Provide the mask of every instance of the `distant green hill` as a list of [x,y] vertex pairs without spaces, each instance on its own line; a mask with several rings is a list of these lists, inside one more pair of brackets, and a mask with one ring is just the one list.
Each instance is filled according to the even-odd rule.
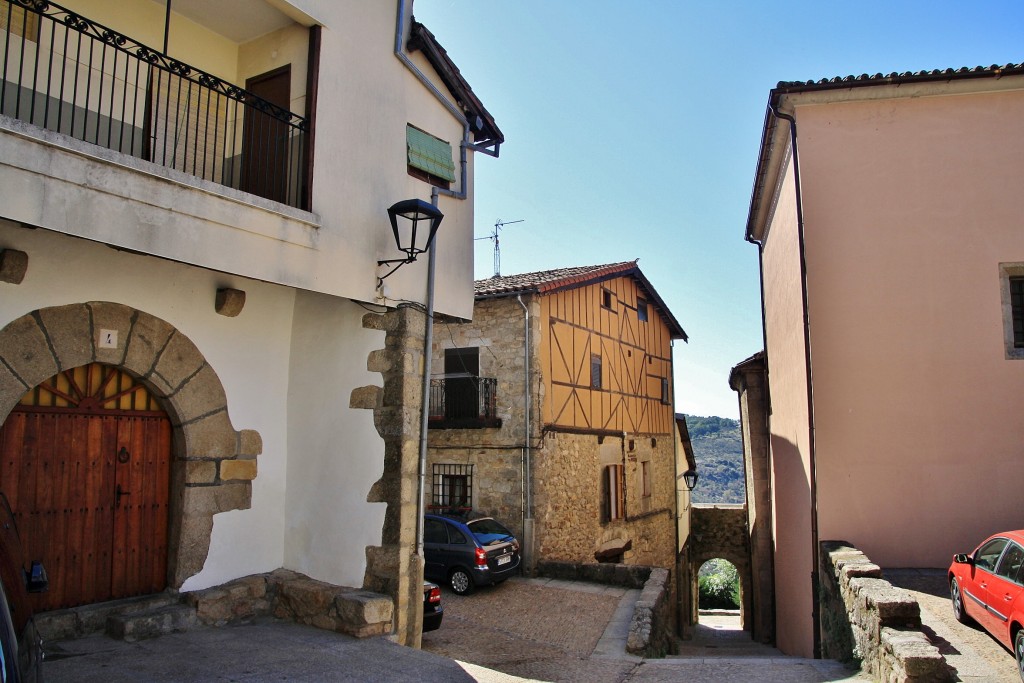
[[692,502],[697,503],[743,503],[745,499],[742,441],[739,421],[715,416],[706,417],[685,415],[697,465],[698,482],[692,494]]

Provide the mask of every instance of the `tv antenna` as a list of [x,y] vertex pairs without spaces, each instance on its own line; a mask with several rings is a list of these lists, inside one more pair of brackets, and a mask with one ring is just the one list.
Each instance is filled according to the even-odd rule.
[[514,220],[510,221],[503,221],[499,218],[496,222],[493,230],[490,235],[474,239],[477,241],[487,239],[491,240],[494,245],[494,277],[500,276],[500,252],[499,233],[502,227],[506,225],[525,222],[525,219]]

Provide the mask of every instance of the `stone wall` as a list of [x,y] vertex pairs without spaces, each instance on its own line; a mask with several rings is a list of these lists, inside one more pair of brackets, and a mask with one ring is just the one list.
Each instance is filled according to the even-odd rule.
[[[631,437],[624,438],[552,432],[544,436],[543,447],[534,454],[537,555],[539,560],[581,563],[594,562],[595,552],[607,544],[617,542],[629,545],[622,558],[623,563],[672,569],[675,564],[676,533],[675,516],[675,479],[674,446],[670,438]],[[625,518],[601,523],[601,481],[600,440],[609,443],[622,454],[617,462],[625,464]],[[652,494],[646,502],[641,494],[641,461],[651,461]]]
[[673,591],[669,579],[669,571],[659,568],[653,568],[635,605],[628,636],[626,650],[631,654],[649,657],[661,657],[675,652],[673,605]]
[[367,360],[367,370],[382,373],[383,387],[367,386],[354,389],[350,398],[350,408],[373,409],[375,426],[384,443],[383,475],[368,492],[367,501],[387,503],[380,546],[367,546],[363,589],[389,596],[394,602],[394,631],[398,643],[413,647],[420,647],[422,632],[422,590],[424,566],[422,557],[416,554],[416,537],[419,517],[418,478],[425,335],[425,315],[420,311],[407,306],[381,314],[367,314],[363,319],[364,328],[385,331],[385,348],[372,352]]
[[[476,301],[473,322],[461,323],[440,319],[436,322],[432,351],[432,376],[443,377],[445,350],[453,348],[479,348],[479,376],[497,379],[496,411],[502,426],[479,429],[430,429],[427,470],[427,487],[431,487],[433,464],[473,465],[472,507],[475,514],[495,517],[522,539],[525,497],[523,489],[526,403],[525,399],[524,310],[514,298]],[[537,407],[539,403],[540,369],[534,365],[531,369],[533,433],[537,433]],[[534,303],[528,303],[531,310],[531,346],[536,348],[539,307]]]
[[386,635],[392,631],[394,612],[391,599],[381,594],[328,584],[288,570],[280,569],[270,573],[241,578],[217,587],[183,594],[183,600],[195,608],[199,621],[209,626],[221,626],[261,616],[271,616],[359,637]]
[[859,662],[862,669],[884,683],[937,683],[953,680],[952,671],[943,657],[921,629],[920,606],[909,592],[895,587],[883,579],[881,569],[855,548],[843,541],[822,541],[820,556],[820,584],[819,589],[822,657],[849,662]]

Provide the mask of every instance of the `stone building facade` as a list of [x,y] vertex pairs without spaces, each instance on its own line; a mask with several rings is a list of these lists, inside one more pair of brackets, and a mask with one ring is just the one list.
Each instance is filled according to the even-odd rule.
[[[433,348],[434,377],[427,468],[427,510],[495,516],[522,539],[527,568],[546,561],[582,564],[609,561],[677,569],[677,474],[688,468],[672,410],[672,341],[686,336],[634,262],[500,277],[477,281],[473,322],[438,321]],[[467,417],[454,407],[462,393],[469,386],[473,414]]]

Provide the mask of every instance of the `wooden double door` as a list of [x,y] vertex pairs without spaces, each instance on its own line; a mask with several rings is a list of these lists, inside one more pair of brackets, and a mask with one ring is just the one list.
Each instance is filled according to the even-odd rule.
[[95,364],[61,374],[29,392],[0,428],[0,488],[10,499],[28,560],[42,560],[49,576],[49,592],[33,596],[35,610],[48,610],[158,592],[166,588],[171,444],[171,421],[133,378],[110,367]]

